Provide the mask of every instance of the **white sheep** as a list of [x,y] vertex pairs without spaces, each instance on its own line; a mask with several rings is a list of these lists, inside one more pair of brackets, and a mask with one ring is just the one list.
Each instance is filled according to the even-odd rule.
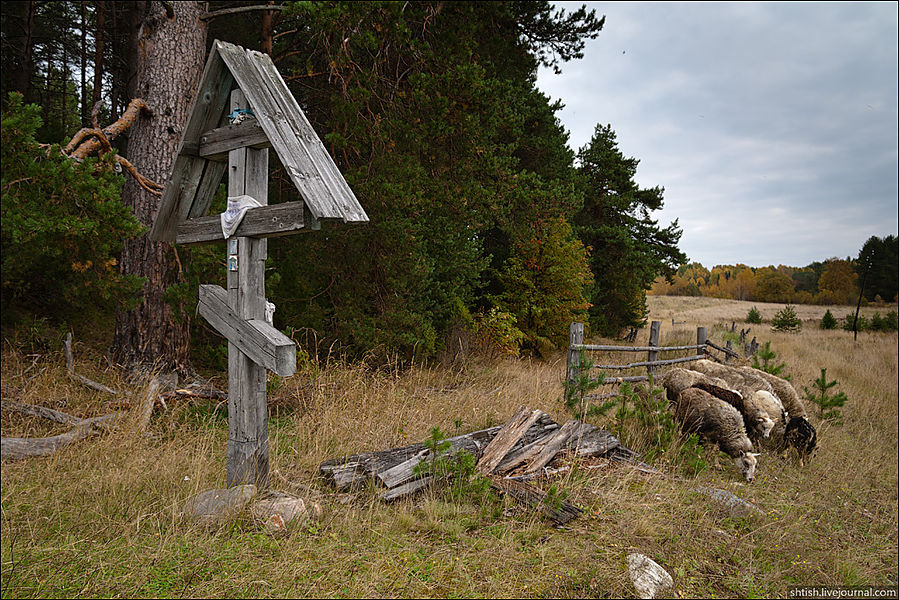
[[795,448],[799,454],[801,463],[810,455],[816,446],[817,438],[816,430],[809,421],[807,412],[803,403],[795,389],[787,380],[751,367],[741,367],[742,371],[751,373],[766,380],[772,387],[776,396],[781,400],[784,408],[788,414],[788,418],[780,439],[780,450],[785,450],[787,446]]
[[[786,422],[786,415],[782,406],[774,394],[772,386],[764,379],[753,373],[744,372],[741,368],[717,363],[711,360],[703,359],[692,364],[695,371],[719,378],[740,393],[742,401],[737,401],[730,397],[718,396],[723,400],[727,401],[738,410],[743,417],[748,433],[755,439],[769,438],[773,430],[781,423],[781,430]],[[758,394],[763,391],[767,394]]]
[[746,433],[740,413],[731,405],[696,387],[690,387],[680,392],[674,404],[674,414],[685,432],[698,432],[706,439],[717,444],[721,450],[733,458],[735,464],[745,479],[750,483],[753,479],[757,464],[757,453],[751,452],[752,444]]

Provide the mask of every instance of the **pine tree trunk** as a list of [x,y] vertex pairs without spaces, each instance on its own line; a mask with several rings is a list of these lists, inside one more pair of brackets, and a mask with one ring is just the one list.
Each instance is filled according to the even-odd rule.
[[[184,124],[204,66],[206,26],[199,18],[205,8],[201,2],[177,2],[174,19],[166,18],[164,4],[157,2],[150,2],[139,30],[136,55],[137,79],[136,95],[146,100],[152,112],[152,117],[142,117],[131,131],[128,143],[128,159],[147,177],[162,184],[167,180]],[[167,288],[181,280],[180,261],[175,249],[169,243],[153,242],[144,236],[126,241],[121,254],[121,273],[146,277],[139,306],[132,310],[118,312],[112,350],[116,361],[130,370],[152,366],[184,375],[190,372],[189,349],[190,310],[176,310],[164,297]],[[127,178],[122,198],[146,227],[152,225],[160,200],[139,187],[132,178]]]

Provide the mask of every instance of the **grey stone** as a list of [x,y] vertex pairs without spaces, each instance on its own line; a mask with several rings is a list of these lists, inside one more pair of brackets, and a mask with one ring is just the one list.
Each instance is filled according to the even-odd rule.
[[674,588],[674,583],[672,578],[660,565],[645,555],[637,553],[632,553],[627,556],[627,561],[630,577],[640,597],[648,599],[673,596]]
[[286,531],[290,524],[295,521],[316,520],[321,519],[323,511],[321,505],[316,502],[287,494],[275,492],[266,497],[258,500],[251,506],[250,511],[254,518],[263,523],[268,530],[274,533]]
[[216,489],[205,491],[186,501],[182,509],[182,514],[199,520],[205,523],[214,523],[238,514],[257,492],[256,485],[248,484],[225,489]]
[[763,516],[764,512],[753,504],[738,497],[728,491],[715,488],[697,487],[692,490],[708,496],[729,510],[734,516],[741,517],[756,517]]

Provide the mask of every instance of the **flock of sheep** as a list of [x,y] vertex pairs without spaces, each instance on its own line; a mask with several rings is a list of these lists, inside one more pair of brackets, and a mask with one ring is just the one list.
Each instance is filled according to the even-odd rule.
[[810,455],[816,444],[816,432],[796,391],[788,381],[762,371],[748,367],[727,365],[704,359],[694,363],[692,369],[675,368],[665,373],[661,380],[675,415],[685,431],[698,433],[708,440],[717,444],[719,448],[731,457],[747,481],[753,480],[759,454],[753,451],[753,445],[782,452],[791,447],[798,452],[801,461]]

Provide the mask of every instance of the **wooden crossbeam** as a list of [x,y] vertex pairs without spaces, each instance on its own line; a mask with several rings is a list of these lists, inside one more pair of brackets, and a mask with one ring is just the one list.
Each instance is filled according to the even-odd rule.
[[228,151],[244,147],[249,147],[258,149],[272,147],[268,138],[256,119],[250,119],[238,124],[229,125],[207,131],[200,135],[198,144],[184,144],[181,152],[215,161],[224,162],[228,161]]
[[[277,237],[320,229],[320,222],[313,219],[302,201],[297,201],[259,207],[248,210],[234,234],[234,237],[251,237],[260,238]],[[189,219],[178,225],[177,244],[190,245],[224,241],[219,214],[210,216]]]
[[218,285],[201,285],[199,289],[199,313],[219,332],[255,363],[268,369],[283,377],[292,376],[296,371],[296,346],[293,341],[265,321],[258,319],[245,320],[238,317],[229,305],[227,292]]

